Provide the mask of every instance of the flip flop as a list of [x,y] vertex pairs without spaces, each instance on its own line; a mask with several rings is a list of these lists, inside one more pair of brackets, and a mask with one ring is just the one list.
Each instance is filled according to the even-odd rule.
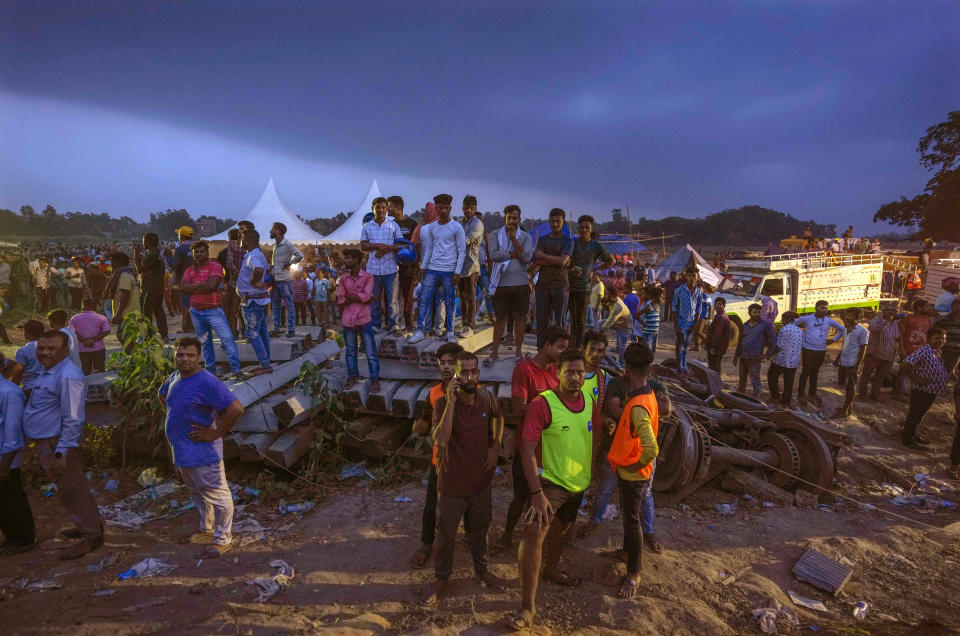
[[508,629],[515,631],[522,631],[527,629],[531,629],[534,625],[534,613],[528,609],[524,609],[510,614],[501,619],[500,624]]
[[638,581],[628,576],[622,580],[618,593],[618,598],[627,599],[635,597],[637,593]]

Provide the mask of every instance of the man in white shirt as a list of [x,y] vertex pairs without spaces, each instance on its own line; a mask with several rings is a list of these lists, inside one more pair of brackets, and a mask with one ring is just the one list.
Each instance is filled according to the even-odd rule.
[[417,329],[409,341],[412,345],[425,339],[424,329],[433,322],[433,310],[434,298],[438,290],[442,285],[446,307],[446,332],[448,341],[455,342],[456,338],[453,328],[456,295],[455,289],[460,279],[466,253],[465,233],[461,224],[451,222],[452,195],[447,194],[437,194],[434,199],[439,219],[434,222],[422,227],[420,235],[421,245],[423,280],[421,294],[419,301]]
[[460,298],[463,329],[458,335],[462,337],[470,337],[473,333],[474,321],[476,313],[476,286],[480,273],[479,252],[484,233],[483,219],[477,214],[477,198],[472,195],[465,195],[462,207],[464,215],[462,225],[464,229],[466,253],[458,286]]
[[[802,366],[798,390],[798,399],[804,401],[808,399],[814,402],[818,407],[823,405],[817,393],[817,387],[820,369],[825,359],[827,346],[832,343],[843,338],[846,332],[844,325],[838,321],[828,316],[828,302],[824,300],[815,302],[815,313],[803,316],[795,320],[794,324],[804,329],[804,338],[801,356]],[[828,342],[829,330],[832,326],[837,332],[833,339]],[[805,390],[809,384],[809,391]]]
[[398,268],[394,253],[402,246],[394,242],[398,239],[403,238],[401,229],[394,220],[387,217],[387,200],[383,197],[377,197],[372,204],[374,219],[364,224],[361,230],[360,245],[361,250],[370,253],[365,270],[374,276],[374,285],[371,312],[371,317],[374,331],[378,332],[382,329],[381,304],[385,302],[387,309],[387,330],[394,331],[394,335],[401,335],[397,323],[398,306],[397,299],[397,276]]
[[270,235],[275,241],[275,246],[272,254],[271,271],[273,278],[271,297],[273,312],[274,331],[270,335],[276,337],[281,335],[281,304],[286,308],[287,318],[287,337],[294,337],[296,320],[291,284],[292,279],[291,266],[303,260],[303,254],[288,240],[284,239],[287,228],[283,223],[275,222],[270,231]]

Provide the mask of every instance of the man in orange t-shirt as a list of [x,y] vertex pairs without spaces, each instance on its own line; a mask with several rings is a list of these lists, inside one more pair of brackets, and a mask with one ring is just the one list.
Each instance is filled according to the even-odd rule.
[[[436,530],[436,511],[438,498],[436,465],[437,459],[437,447],[434,441],[428,477],[426,496],[422,513],[421,547],[415,553],[412,559],[412,565],[418,569],[424,567],[432,552]],[[414,426],[414,431],[421,435],[428,435],[433,426],[433,409],[438,400],[445,395],[447,385],[454,374],[454,361],[458,353],[463,352],[463,347],[456,343],[447,342],[437,349],[436,356],[442,381],[430,389],[428,401]]]
[[[933,319],[930,315],[930,306],[926,300],[917,299],[912,304],[912,313],[904,315],[899,321],[900,331],[900,349],[901,361],[914,352],[925,345],[927,340],[927,332],[933,324]],[[902,401],[909,401],[911,382],[905,371],[898,371],[894,385],[893,397]]]

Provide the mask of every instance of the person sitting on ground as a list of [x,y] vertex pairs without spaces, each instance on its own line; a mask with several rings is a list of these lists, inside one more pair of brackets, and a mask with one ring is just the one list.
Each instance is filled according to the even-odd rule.
[[[433,424],[433,413],[437,403],[446,393],[447,386],[454,374],[454,361],[456,356],[463,351],[463,347],[457,343],[447,343],[440,346],[435,353],[440,373],[441,382],[431,388],[427,401],[419,417],[414,423],[414,432],[422,436],[431,435]],[[434,441],[430,467],[428,467],[427,490],[421,518],[421,546],[413,556],[412,563],[415,568],[423,568],[432,552],[436,530],[437,488],[437,445]]]
[[439,518],[439,538],[435,563],[436,581],[425,591],[424,602],[432,605],[447,589],[449,576],[452,572],[455,541],[461,518],[465,517],[476,579],[489,588],[500,590],[503,583],[487,569],[487,536],[492,514],[491,482],[499,454],[503,428],[503,418],[496,398],[479,385],[479,361],[475,354],[461,350],[455,358],[455,373],[433,411],[434,435],[438,448],[437,482]]
[[[520,438],[520,449],[523,472],[530,494],[530,508],[526,516],[526,524],[518,555],[521,590],[521,609],[505,620],[511,628],[518,630],[533,627],[536,615],[535,599],[543,562],[543,577],[556,584],[567,587],[579,586],[580,578],[559,569],[564,539],[577,514],[585,491],[590,484],[593,449],[593,404],[582,393],[585,371],[581,351],[569,350],[559,356],[559,387],[544,392],[533,401],[527,409]],[[542,468],[538,465],[537,452],[539,446]]]
[[175,360],[177,369],[164,383],[159,390],[159,400],[166,410],[165,433],[170,444],[173,461],[191,494],[200,518],[200,532],[184,537],[184,542],[211,544],[202,556],[217,557],[230,549],[232,542],[233,498],[225,474],[223,459],[222,438],[229,433],[244,411],[242,404],[216,376],[203,369],[200,340],[193,337],[182,337],[175,343]]
[[361,269],[362,251],[355,249],[346,249],[344,253],[344,260],[347,270],[341,278],[337,291],[337,303],[342,309],[342,323],[348,379],[343,390],[351,389],[359,380],[358,355],[358,337],[363,338],[369,371],[371,392],[379,391],[380,385],[379,378],[380,366],[376,349],[371,312],[371,301],[373,297],[374,279],[372,274]]
[[659,415],[658,402],[649,384],[650,366],[654,356],[645,343],[635,343],[628,346],[626,371],[631,393],[616,428],[607,458],[616,471],[621,497],[621,513],[623,521],[624,547],[627,558],[627,571],[618,594],[622,598],[630,598],[636,595],[641,564],[642,546],[641,512],[645,497],[652,497],[651,490],[655,459],[660,451],[657,442]]
[[838,366],[838,384],[845,389],[845,400],[843,405],[835,411],[832,417],[837,418],[849,417],[853,415],[852,405],[856,394],[857,379],[871,335],[868,330],[859,323],[863,312],[858,308],[851,308],[844,313],[844,321],[846,330],[840,351],[833,362]]

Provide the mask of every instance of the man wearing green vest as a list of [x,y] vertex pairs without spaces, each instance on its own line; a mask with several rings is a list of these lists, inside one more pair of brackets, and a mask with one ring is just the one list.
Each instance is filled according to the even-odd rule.
[[[579,579],[558,569],[565,534],[574,522],[584,493],[590,483],[593,452],[593,427],[594,403],[581,392],[586,375],[581,351],[569,350],[559,356],[559,385],[557,389],[545,391],[531,402],[524,417],[519,448],[524,475],[531,494],[530,508],[526,515],[527,523],[518,554],[522,602],[520,611],[506,618],[507,625],[516,630],[532,627],[536,614],[535,605],[541,562],[545,560],[544,577],[559,585],[573,587],[579,584]],[[536,452],[539,445],[542,462],[542,471],[537,461]]]

